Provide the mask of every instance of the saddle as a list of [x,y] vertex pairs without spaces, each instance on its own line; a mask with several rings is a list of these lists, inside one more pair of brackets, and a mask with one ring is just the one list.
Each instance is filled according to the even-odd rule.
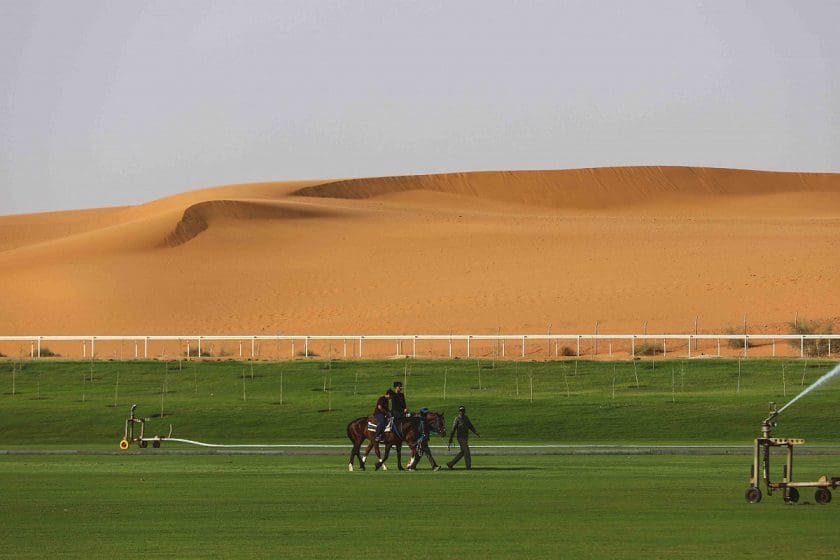
[[[378,426],[374,421],[368,420],[367,430],[370,431],[375,432]],[[393,417],[387,423],[383,432],[387,433],[392,431],[393,421]]]

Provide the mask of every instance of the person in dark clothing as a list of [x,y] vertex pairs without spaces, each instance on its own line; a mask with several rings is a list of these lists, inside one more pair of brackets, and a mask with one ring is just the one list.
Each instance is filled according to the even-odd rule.
[[429,410],[427,407],[422,407],[416,416],[419,420],[418,427],[420,433],[419,436],[418,457],[414,467],[424,455],[427,457],[434,471],[438,471],[441,467],[437,464],[432,455],[429,445],[429,438],[432,432],[432,427],[429,426],[428,414]]
[[373,414],[377,427],[375,435],[375,441],[379,443],[382,439],[383,432],[387,424],[389,415],[389,402],[392,398],[393,392],[390,388],[383,395],[378,398]]
[[466,415],[464,406],[459,406],[459,413],[453,423],[453,427],[449,438],[448,447],[451,451],[453,437],[457,435],[460,451],[451,461],[447,462],[448,469],[452,469],[455,464],[463,457],[465,459],[466,469],[471,469],[471,456],[468,443],[469,431],[472,431],[476,436],[480,438],[480,436],[473,425],[470,420]]
[[396,419],[406,416],[408,413],[405,396],[403,392],[402,383],[396,380],[393,384],[393,393],[391,401],[391,407],[390,409],[392,417]]

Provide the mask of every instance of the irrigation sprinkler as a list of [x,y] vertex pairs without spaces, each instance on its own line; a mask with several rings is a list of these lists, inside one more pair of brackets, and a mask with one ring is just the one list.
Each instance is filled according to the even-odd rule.
[[[816,481],[806,482],[793,482],[793,462],[794,446],[804,444],[804,439],[771,437],[771,430],[777,426],[776,419],[782,410],[776,410],[775,403],[770,402],[769,415],[763,421],[761,427],[761,436],[754,440],[753,455],[753,462],[750,473],[750,485],[745,493],[745,500],[750,503],[759,503],[763,497],[759,485],[763,482],[769,497],[776,490],[782,490],[785,503],[796,503],[799,499],[799,488],[808,487],[815,487],[815,501],[820,504],[826,504],[831,501],[832,495],[829,488],[834,489],[840,484],[840,477],[830,477],[823,475]],[[786,449],[786,463],[782,466],[782,480],[774,483],[770,477],[770,463],[771,449],[775,447],[782,447]]]
[[[133,404],[130,409],[130,415],[125,422],[125,430],[123,439],[119,443],[120,450],[128,450],[131,444],[135,443],[142,448],[146,448],[151,441],[153,448],[159,448],[164,440],[171,439],[172,431],[172,425],[170,424],[168,436],[162,436],[156,435],[152,437],[146,437],[144,432],[145,430],[145,424],[148,418],[141,418],[134,415],[138,404]],[[135,425],[139,424],[139,433],[135,433]]]

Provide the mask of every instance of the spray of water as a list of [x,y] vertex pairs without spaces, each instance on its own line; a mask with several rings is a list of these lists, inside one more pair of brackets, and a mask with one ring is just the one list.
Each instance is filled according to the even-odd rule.
[[839,364],[827,373],[822,376],[781,408],[778,412],[779,414],[810,392],[825,383],[840,372],[840,364]]

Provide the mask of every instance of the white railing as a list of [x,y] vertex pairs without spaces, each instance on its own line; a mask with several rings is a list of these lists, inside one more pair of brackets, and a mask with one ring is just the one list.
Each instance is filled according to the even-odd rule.
[[[554,357],[561,357],[560,342],[571,342],[575,347],[564,346],[562,356],[599,356],[598,343],[608,344],[606,353],[602,345],[600,356],[613,354],[612,342],[622,342],[629,347],[630,356],[635,356],[638,343],[648,345],[647,350],[667,357],[670,340],[672,356],[675,352],[675,346],[687,349],[687,358],[697,354],[700,342],[716,341],[717,356],[721,356],[721,341],[726,341],[729,349],[737,349],[745,358],[755,342],[772,342],[772,356],[776,357],[776,341],[799,342],[799,357],[805,357],[806,341],[827,341],[829,357],[840,348],[840,334],[542,334],[448,335],[185,335],[152,336],[148,335],[122,336],[94,335],[0,336],[0,343],[30,344],[29,358],[41,358],[43,342],[76,342],[82,345],[81,358],[96,357],[96,343],[134,342],[134,357],[148,359],[150,342],[178,342],[178,353],[187,357],[205,357],[201,346],[218,342],[239,342],[239,357],[254,359],[258,357],[257,347],[261,342],[291,342],[292,356],[311,357],[310,344],[317,342],[330,342],[330,353],[334,342],[343,341],[343,357],[348,358],[348,341],[354,358],[364,358],[364,343],[395,343],[395,355],[417,358],[417,342],[448,342],[448,351],[434,356],[460,357],[453,349],[453,343],[464,343],[464,357],[472,357],[473,345],[480,342],[494,344],[493,356],[503,358],[526,357],[527,343],[544,342],[546,346],[543,357],[552,358],[552,342]],[[295,342],[303,342],[303,354],[295,354]],[[520,353],[507,351],[512,342],[520,348]],[[403,345],[408,341],[411,345],[411,352],[404,352]],[[590,346],[589,352],[582,352],[582,344],[588,342]],[[232,356],[225,354],[216,357]]]

